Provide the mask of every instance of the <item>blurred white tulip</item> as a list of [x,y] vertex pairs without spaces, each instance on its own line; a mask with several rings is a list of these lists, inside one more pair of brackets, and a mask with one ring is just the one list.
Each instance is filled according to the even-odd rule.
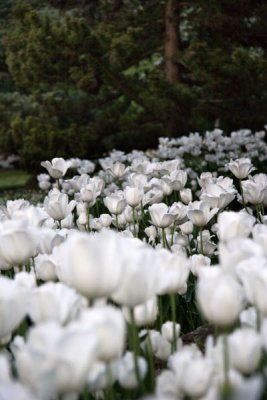
[[55,179],[59,179],[63,177],[66,173],[71,164],[69,161],[66,161],[62,158],[53,158],[51,162],[49,161],[45,161],[41,162],[41,166],[42,166],[47,169],[47,170],[51,177],[52,177]]

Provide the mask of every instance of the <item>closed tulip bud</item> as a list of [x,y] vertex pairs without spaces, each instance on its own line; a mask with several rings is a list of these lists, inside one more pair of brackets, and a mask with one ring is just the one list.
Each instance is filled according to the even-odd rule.
[[146,228],[145,229],[145,233],[148,237],[149,238],[149,242],[150,242],[154,243],[157,236],[157,231],[155,227],[156,226],[150,226]]
[[56,261],[53,256],[54,255],[39,254],[39,255],[35,257],[35,267],[36,277],[41,280],[44,281],[54,281],[57,279],[56,270]]
[[178,382],[177,383],[177,378],[175,374],[171,371],[169,370],[164,370],[157,376],[156,385],[156,392],[157,396],[145,399],[146,400],[169,400],[178,399],[179,397],[180,390],[180,386]]
[[187,235],[188,235],[192,234],[193,230],[194,227],[192,222],[190,221],[188,221],[183,224],[179,226],[179,227],[182,232],[183,233]]
[[76,204],[77,203],[73,200],[69,202],[68,201],[68,196],[65,194],[60,192],[58,189],[54,188],[54,189],[50,191],[48,195],[45,199],[44,202],[44,206],[45,210],[50,217],[57,221],[60,221],[67,217],[73,210]]
[[187,188],[180,190],[180,193],[179,191],[181,201],[185,204],[190,204],[188,203],[192,202],[192,190]]
[[8,269],[13,266],[23,266],[27,262],[29,258],[35,256],[38,240],[37,231],[28,225],[27,221],[23,220],[7,220],[1,224],[0,229],[0,269]]
[[244,374],[249,374],[254,372],[257,368],[260,362],[262,354],[262,343],[260,335],[252,329],[248,328],[242,328],[234,331],[229,337],[229,347],[230,361],[231,365],[235,368],[240,372]]
[[185,185],[187,180],[187,175],[186,171],[180,170],[175,170],[171,172],[170,177],[172,184],[174,190],[178,191],[184,188]]
[[90,389],[90,392],[94,392],[98,391],[103,390],[111,386],[116,381],[118,373],[118,369],[117,362],[109,362],[108,364],[104,362],[98,361],[96,361],[92,366],[90,369],[89,374],[87,379],[87,383]]
[[143,195],[142,191],[139,188],[135,187],[126,187],[125,192],[125,198],[128,205],[134,208],[138,206],[141,203]]
[[121,214],[124,209],[126,205],[126,203],[122,196],[113,194],[105,198],[104,199],[104,203],[105,205],[108,209],[110,213],[116,215]]
[[87,213],[81,213],[78,218],[78,223],[81,225],[86,225],[88,222],[88,218],[86,214]]
[[71,288],[61,283],[57,283],[49,282],[32,290],[29,296],[30,299],[28,307],[28,314],[30,318],[35,324],[46,321],[56,321],[62,325],[77,317],[82,308],[86,306],[86,301]]
[[19,284],[15,281],[0,276],[0,318],[1,322],[0,327],[0,341],[2,342],[9,338],[13,331],[18,326],[25,316],[27,311],[26,307],[28,298],[28,290],[24,288]]
[[[156,297],[153,297],[143,304],[137,305],[137,306],[133,308],[134,318],[135,325],[139,327],[144,326],[148,326],[153,325],[157,317],[158,312],[157,299]],[[132,323],[131,318],[130,309],[126,307],[123,307],[123,313],[125,318],[128,323]]]
[[201,254],[195,254],[190,257],[190,269],[193,274],[193,275],[198,276],[198,275],[203,267],[204,268],[210,266],[211,262],[210,258],[205,256]]
[[180,324],[176,323],[175,326],[175,338],[173,336],[173,321],[166,321],[161,327],[161,332],[164,339],[168,340],[168,342],[172,343],[174,339],[178,340],[176,339],[179,337],[181,328]]
[[[83,329],[83,327],[69,325],[64,328],[54,322],[47,322],[38,325],[30,329],[27,336],[27,341],[14,350],[14,354],[16,367],[21,382],[23,382],[42,398],[47,399],[56,397],[60,394],[79,392],[81,387],[85,385],[90,368],[97,358],[97,351],[98,341],[96,336],[92,331]],[[49,373],[49,386],[47,383],[47,367],[53,373]]]
[[90,204],[91,205],[95,204],[96,198],[96,194],[94,186],[90,184],[89,184],[84,187],[81,188],[80,193],[81,197],[80,195],[82,201]]
[[[128,389],[133,389],[138,387],[138,382],[136,374],[134,359],[134,354],[131,352],[126,352],[124,356],[120,359],[118,369],[118,379],[119,383],[123,388]],[[142,357],[138,357],[137,362],[137,367],[139,371],[140,377],[143,380],[147,372],[147,365],[146,360]]]
[[219,267],[204,268],[199,275],[199,278],[197,288],[197,300],[200,308],[203,314],[208,321],[218,326],[227,327],[225,326],[230,326],[237,320],[238,316],[244,305],[244,294],[243,289],[234,276],[223,272]]
[[108,214],[101,214],[99,218],[99,220],[103,228],[107,228],[111,225],[112,221],[112,217]]
[[116,359],[121,356],[124,350],[125,346],[126,326],[124,318],[121,310],[111,305],[100,305],[92,308],[83,310],[81,313],[77,322],[78,326],[82,325],[86,328],[91,329],[97,337],[99,342],[98,353],[98,359],[102,361],[109,362]]
[[150,345],[153,353],[155,357],[161,360],[166,361],[167,361],[171,353],[171,343],[161,335],[159,331],[153,330],[148,330],[147,333],[149,335],[150,339],[146,338],[142,345],[143,348],[147,348],[150,349]]
[[255,222],[255,218],[247,213],[243,212],[223,211],[225,212],[220,213],[218,217],[218,222],[217,226],[218,234],[220,240],[225,242],[230,241],[236,238],[243,238],[248,237],[252,230],[253,226]]
[[244,199],[245,203],[251,203],[249,204],[257,205],[263,203],[266,187],[256,182],[251,178],[241,183],[242,186]]
[[201,357],[202,358],[197,358],[190,361],[186,364],[184,368],[181,372],[181,388],[184,393],[192,398],[199,398],[207,393],[213,378],[214,373],[213,364],[212,360]]
[[60,280],[74,288],[83,295],[89,298],[93,298],[109,296],[118,287],[122,277],[122,268],[124,264],[122,257],[117,257],[121,250],[121,239],[119,235],[112,231],[102,231],[94,236],[84,233],[74,233],[61,245],[56,248],[54,253],[57,261],[57,274]]

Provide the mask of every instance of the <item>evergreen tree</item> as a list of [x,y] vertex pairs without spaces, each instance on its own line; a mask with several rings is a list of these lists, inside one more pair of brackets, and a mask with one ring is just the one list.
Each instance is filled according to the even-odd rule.
[[238,0],[234,2],[228,0],[207,2],[203,0],[184,2],[177,0],[156,1],[126,0],[102,0],[98,1],[50,0],[35,1],[23,0],[5,0],[12,9],[9,16],[4,43],[4,64],[15,83],[14,90],[17,106],[9,113],[4,125],[8,132],[6,144],[18,150],[29,167],[33,167],[33,155],[38,166],[39,160],[57,155],[86,157],[97,155],[113,147],[127,149],[154,146],[159,135],[173,135],[186,134],[189,130],[211,129],[217,119],[222,127],[229,130],[242,127],[261,128],[265,123],[267,87],[266,36],[267,7],[263,1]]

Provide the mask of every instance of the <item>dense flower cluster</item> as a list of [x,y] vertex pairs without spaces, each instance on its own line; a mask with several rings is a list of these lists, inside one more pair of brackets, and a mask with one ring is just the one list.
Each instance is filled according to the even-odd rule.
[[[44,202],[35,206],[22,199],[8,202],[0,211],[0,340],[2,347],[0,355],[0,399],[40,400],[65,399],[199,399],[262,399],[266,390],[267,314],[267,174],[262,170],[256,170],[253,160],[265,161],[267,153],[262,131],[254,136],[248,131],[235,132],[226,139],[218,129],[201,137],[196,134],[177,139],[161,139],[157,151],[124,153],[116,151],[94,163],[88,160],[58,158],[41,163],[49,172],[38,176],[39,185],[45,194]],[[202,172],[187,166],[184,154],[203,157]],[[205,161],[217,164],[214,170],[204,169]]]

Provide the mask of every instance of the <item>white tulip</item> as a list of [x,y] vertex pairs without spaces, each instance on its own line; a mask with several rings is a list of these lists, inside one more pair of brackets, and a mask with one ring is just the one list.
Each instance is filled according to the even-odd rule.
[[[139,327],[144,326],[148,326],[153,325],[157,317],[158,311],[157,300],[156,296],[150,299],[143,304],[138,305],[133,308],[134,320],[135,325]],[[122,311],[125,318],[128,323],[132,323],[130,309],[126,307],[123,307]]]
[[192,234],[193,233],[193,229],[194,227],[191,221],[188,221],[184,223],[179,226],[180,229],[183,234],[188,235]]
[[125,190],[125,198],[128,205],[134,208],[138,206],[141,202],[142,201],[143,193],[140,189],[135,187],[131,187],[127,186]]
[[208,223],[218,211],[219,209],[220,208],[215,208],[211,209],[211,207],[209,203],[205,201],[196,201],[194,202],[189,204],[188,207],[187,215],[190,220],[194,225],[198,227],[202,227],[208,224]]
[[239,179],[245,179],[249,174],[251,172],[255,169],[252,164],[250,159],[248,158],[240,158],[233,161],[232,159],[230,163],[229,161],[228,167],[229,169],[233,174],[235,176]]
[[90,368],[96,360],[98,341],[95,334],[89,330],[86,331],[78,326],[73,327],[71,326],[63,328],[54,322],[47,322],[30,329],[26,342],[13,350],[15,358],[16,366],[21,381],[34,390],[43,399],[49,399],[59,394],[71,393],[80,391],[81,387],[85,384]]
[[63,325],[75,318],[86,305],[86,300],[76,293],[73,289],[68,287],[61,283],[55,283],[49,282],[37,288],[33,289],[29,297],[28,310],[28,314],[30,318],[35,324],[46,321],[55,321]]
[[119,304],[127,306],[132,308],[145,302],[157,293],[159,282],[159,269],[156,250],[152,250],[151,248],[144,246],[142,242],[140,242],[136,239],[127,239],[125,238],[123,246],[119,251],[120,257],[124,257],[124,267],[121,281],[115,292],[111,296],[112,299]]
[[199,275],[199,280],[197,286],[197,300],[203,314],[208,321],[219,326],[229,326],[234,323],[243,307],[244,301],[244,293],[242,287],[234,277],[234,276],[223,272],[219,267],[214,266],[203,269]]
[[0,269],[8,269],[13,266],[23,266],[29,259],[29,258],[34,256],[36,252],[37,242],[37,231],[30,226],[29,226],[27,222],[22,220],[8,220],[0,223]]
[[240,372],[244,374],[250,374],[254,372],[257,368],[260,362],[262,354],[262,343],[260,335],[252,329],[248,328],[244,328],[235,330],[228,338],[229,348],[230,361],[231,365],[235,368]]
[[116,290],[122,279],[122,269],[125,261],[120,255],[123,244],[123,240],[120,235],[112,231],[103,231],[98,234],[92,235],[85,233],[78,233],[76,232],[69,236],[65,243],[55,249],[57,264],[57,274],[60,280],[73,287],[82,294],[90,299],[108,296]]
[[48,215],[57,221],[60,221],[67,217],[73,210],[76,204],[77,203],[73,200],[69,202],[68,201],[68,196],[65,194],[60,192],[58,189],[54,188],[54,189],[50,191],[44,201],[44,208]]
[[191,202],[192,202],[192,190],[188,188],[184,188],[179,191],[180,198],[183,203],[187,205]]
[[236,274],[236,268],[239,262],[248,259],[252,257],[260,257],[260,258],[264,255],[262,247],[254,241],[250,239],[237,238],[232,240],[233,241],[221,242],[219,244],[219,256],[221,265],[223,269],[229,273]]
[[168,340],[171,344],[173,341],[173,340],[178,338],[180,334],[181,327],[180,324],[176,323],[175,326],[175,339],[173,333],[173,321],[166,321],[161,327],[161,333],[164,339]]
[[160,273],[158,294],[169,294],[177,292],[182,295],[182,294],[186,293],[187,287],[187,280],[190,272],[189,267],[189,262],[185,255],[172,253],[164,249],[160,249],[162,250],[157,250],[158,257],[158,261],[160,268],[159,273]]
[[54,247],[60,244],[64,241],[65,238],[54,230],[52,229],[46,228],[42,228],[39,233],[39,237],[37,249],[38,253],[45,254],[51,254],[53,250]]
[[97,351],[99,360],[109,362],[121,356],[125,347],[126,325],[121,310],[110,305],[101,305],[103,306],[98,306],[82,311],[82,312],[78,319],[78,326],[84,326],[92,330],[97,337],[99,345]]
[[87,383],[89,387],[90,392],[94,392],[98,391],[103,390],[113,385],[117,378],[118,372],[118,367],[117,362],[110,363],[110,361],[108,364],[104,362],[98,361],[96,361],[92,366],[90,369],[89,374],[87,379]]
[[164,203],[160,203],[158,204],[154,204],[149,207],[149,211],[151,219],[151,223],[157,227],[160,228],[165,228],[169,226],[173,223],[175,218],[174,215],[170,214],[168,210],[168,206]]
[[14,329],[18,327],[20,323],[26,315],[26,308],[28,297],[28,290],[17,282],[13,280],[8,279],[4,277],[0,276],[0,318],[1,322],[0,327],[0,340],[3,341],[8,340]]
[[19,399],[20,400],[41,400],[41,398],[36,397],[36,395],[30,391],[27,387],[18,382],[14,381],[9,381],[11,382],[1,383],[0,388],[0,396],[1,400]]
[[220,213],[218,217],[218,222],[217,226],[219,239],[222,241],[230,241],[237,238],[243,238],[248,237],[252,230],[253,226],[255,222],[255,218],[247,213],[245,212],[239,212],[225,211]]
[[127,171],[127,169],[125,165],[123,163],[119,162],[116,162],[112,164],[111,163],[110,167],[109,167],[105,170],[110,173],[113,177],[118,179],[123,177]]
[[157,358],[164,361],[168,360],[172,350],[171,345],[171,343],[161,335],[159,331],[153,330],[148,330],[146,335],[149,335],[149,338],[146,338],[142,344],[143,349],[147,349],[146,348],[150,351],[150,347],[152,351],[152,352],[156,358]]
[[201,194],[200,198],[210,204],[211,207],[216,208],[222,209],[229,205],[231,201],[233,201],[235,197],[236,191],[234,188],[230,188],[225,189],[219,184],[218,184],[211,183],[206,186],[205,191]]
[[108,214],[101,214],[99,218],[99,220],[103,228],[107,228],[111,225],[112,221],[112,217]]
[[45,161],[41,162],[41,166],[42,166],[47,169],[47,170],[51,177],[52,177],[55,179],[59,179],[63,177],[66,173],[68,169],[70,166],[70,162],[68,161],[66,161],[62,158],[53,158],[51,162],[49,161]]
[[105,205],[108,209],[111,214],[117,215],[121,213],[124,209],[126,207],[126,203],[124,199],[121,195],[113,194],[104,198],[104,203]]
[[249,203],[255,205],[257,205],[263,203],[264,198],[265,194],[266,186],[263,186],[259,183],[254,181],[253,177],[245,181],[242,181],[241,185],[242,185],[244,199],[245,203]]
[[[156,383],[156,394],[157,396],[153,399],[156,400],[168,400],[181,399],[180,395],[179,397],[180,391],[180,387],[178,383],[177,382],[177,378],[173,371],[168,370],[164,370],[157,376]],[[152,398],[150,399],[146,399],[149,400],[153,400]]]
[[[134,354],[131,352],[126,352],[124,356],[119,360],[118,371],[118,379],[119,383],[123,388],[128,389],[133,389],[137,387],[138,387],[139,382],[138,384],[135,368],[134,359]],[[138,368],[141,379],[145,379],[144,378],[147,372],[147,365],[146,360],[142,357],[138,357]]]
[[190,361],[186,364],[184,368],[181,372],[181,388],[184,393],[188,396],[194,398],[198,398],[206,394],[211,384],[213,376],[213,361],[204,357],[200,357],[202,358],[197,358]]
[[210,258],[205,256],[201,254],[195,254],[190,257],[190,269],[193,274],[193,275],[198,276],[199,273],[201,268],[210,266],[211,262]]

